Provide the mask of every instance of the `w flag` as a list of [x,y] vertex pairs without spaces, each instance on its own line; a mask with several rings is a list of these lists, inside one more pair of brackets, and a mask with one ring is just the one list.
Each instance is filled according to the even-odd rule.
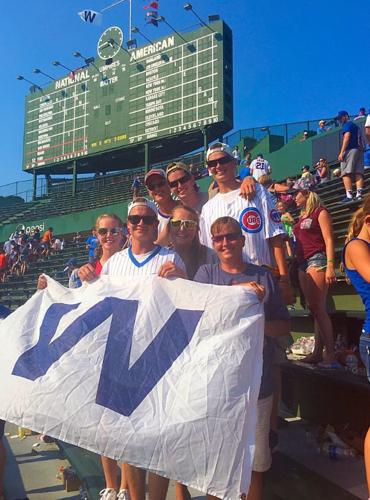
[[78,12],[79,17],[80,17],[83,21],[91,24],[100,25],[102,21],[102,14],[98,12],[88,9]]
[[241,286],[224,287],[153,277],[125,280],[102,277],[94,283],[78,289],[68,289],[49,278],[47,289],[38,292],[25,304],[0,324],[0,377],[2,384],[0,395],[0,418],[93,451],[152,471],[218,497],[233,500],[248,491],[255,439],[256,407],[261,376],[263,339],[263,320],[262,309],[254,294]]

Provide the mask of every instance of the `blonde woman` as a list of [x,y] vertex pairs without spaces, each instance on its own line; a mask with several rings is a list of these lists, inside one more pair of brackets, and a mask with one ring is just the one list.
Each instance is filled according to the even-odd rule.
[[335,358],[333,332],[331,320],[326,310],[326,299],[328,287],[336,281],[334,261],[334,239],[331,218],[327,210],[321,203],[319,196],[315,193],[307,189],[298,189],[295,195],[295,201],[301,212],[299,219],[292,229],[297,243],[297,255],[299,266],[299,282],[307,304],[314,318],[315,326],[315,345],[314,352],[303,360],[309,363],[319,363],[321,368],[340,368]]

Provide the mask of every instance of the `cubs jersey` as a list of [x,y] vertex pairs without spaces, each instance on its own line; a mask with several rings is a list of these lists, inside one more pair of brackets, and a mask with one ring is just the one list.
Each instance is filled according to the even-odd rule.
[[158,218],[159,222],[158,229],[158,233],[159,235],[162,231],[167,225],[171,217],[171,215],[167,215],[162,213],[158,207]]
[[253,177],[257,180],[263,175],[269,175],[271,172],[271,168],[268,161],[262,158],[258,158],[252,161],[250,167],[252,174]]
[[239,195],[240,189],[234,190],[225,194],[219,193],[206,203],[203,208],[200,219],[200,239],[203,244],[211,248],[213,248],[210,229],[213,222],[220,217],[229,216],[237,220],[241,226],[242,232],[245,237],[245,242],[243,253],[245,261],[257,265],[266,265],[275,266],[268,239],[277,235],[286,233],[280,221],[280,216],[266,190],[258,184],[256,186],[256,196],[250,201],[245,199]]
[[180,268],[185,271],[185,266],[179,255],[175,252],[167,248],[163,248],[157,245],[152,251],[146,254],[138,255],[133,254],[131,246],[128,248],[114,254],[104,265],[101,274],[106,275],[131,277],[134,276],[146,276],[156,274],[161,266],[166,262],[170,261]]

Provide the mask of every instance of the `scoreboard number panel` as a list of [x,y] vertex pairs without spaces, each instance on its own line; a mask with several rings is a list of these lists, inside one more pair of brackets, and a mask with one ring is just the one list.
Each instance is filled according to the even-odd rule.
[[149,44],[129,51],[122,50],[123,34],[119,27],[110,27],[100,36],[97,46],[98,57],[95,62],[55,81],[41,91],[32,92],[26,98],[23,169],[27,170],[50,166],[120,148],[134,147],[143,143],[173,136],[174,140],[183,133],[205,127],[218,133],[232,129],[232,91],[231,54],[232,48],[231,31],[223,21],[212,23],[213,32],[206,27],[184,34],[185,41],[175,33]]

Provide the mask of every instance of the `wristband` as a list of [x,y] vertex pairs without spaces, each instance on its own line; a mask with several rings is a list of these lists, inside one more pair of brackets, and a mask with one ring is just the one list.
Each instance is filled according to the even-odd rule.
[[335,263],[335,260],[331,259],[327,259],[327,263],[332,262],[330,263]]

